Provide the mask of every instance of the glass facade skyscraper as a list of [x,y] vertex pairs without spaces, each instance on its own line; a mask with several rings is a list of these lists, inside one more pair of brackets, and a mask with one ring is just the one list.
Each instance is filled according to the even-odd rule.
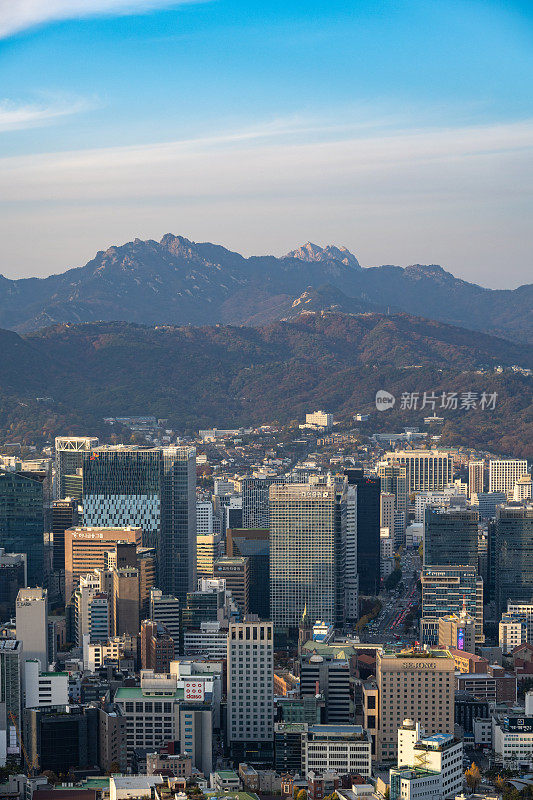
[[56,499],[63,499],[69,497],[81,502],[82,494],[82,477],[83,457],[84,453],[97,447],[99,442],[96,437],[62,437],[55,438],[55,460],[56,466],[55,495]]
[[455,565],[468,566],[478,568],[478,527],[479,515],[476,509],[439,509],[428,506],[425,510],[424,517],[424,565]]
[[44,572],[44,524],[43,501],[43,486],[41,482],[13,472],[0,471],[0,545],[9,553],[25,553],[27,557],[27,578],[29,586],[42,585]]
[[359,593],[366,595],[374,595],[379,592],[381,579],[380,570],[380,504],[381,482],[379,477],[366,476],[361,468],[346,469],[349,484],[357,487],[357,566],[359,574]]
[[270,567],[271,617],[276,629],[297,629],[304,616],[312,622],[319,620],[342,627],[344,620],[344,581],[346,526],[346,485],[330,482],[326,484],[273,484],[270,489]]
[[507,608],[507,601],[529,604],[533,603],[533,505],[517,505],[500,506],[496,511],[495,540],[494,556],[495,561],[496,605],[498,618]]
[[163,591],[184,600],[188,591],[195,589],[196,573],[196,496],[196,465],[194,448],[183,447],[163,448],[146,448],[118,446],[98,448],[83,454],[83,519],[85,527],[140,527],[143,531],[143,546],[156,548],[158,556],[158,582]]

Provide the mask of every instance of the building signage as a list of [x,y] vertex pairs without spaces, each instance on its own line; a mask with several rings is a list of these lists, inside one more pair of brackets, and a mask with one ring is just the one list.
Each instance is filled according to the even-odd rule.
[[514,732],[533,733],[533,717],[523,717],[519,718],[505,718],[505,725],[506,729],[510,732]]
[[184,701],[194,701],[203,702],[205,694],[205,685],[204,681],[187,680],[184,684]]
[[416,669],[433,670],[437,668],[436,662],[417,661],[415,662],[408,661],[408,662],[402,665],[404,669],[409,670]]

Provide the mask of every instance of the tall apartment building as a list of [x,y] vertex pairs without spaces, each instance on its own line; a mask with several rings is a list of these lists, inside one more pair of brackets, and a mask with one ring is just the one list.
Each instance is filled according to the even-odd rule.
[[528,604],[533,603],[533,505],[513,505],[499,506],[496,511],[495,564],[496,598],[496,608],[498,617],[506,610],[508,602]]
[[348,483],[346,487],[346,521],[344,541],[344,586],[345,620],[353,623],[359,619],[359,591],[358,550],[358,491],[357,487]]
[[407,493],[441,490],[453,482],[453,457],[446,452],[435,450],[407,450],[403,451],[392,451],[385,453],[384,459],[389,462],[396,462],[406,467],[407,487]]
[[[275,484],[270,487],[271,547],[270,567],[271,617],[277,629],[297,629],[304,615],[312,622],[320,619],[327,623],[342,626],[344,620],[345,590],[344,582],[346,521],[346,484],[336,484],[331,480],[326,484]],[[379,501],[378,497],[378,545],[379,549]]]
[[18,594],[16,604],[16,631],[17,639],[22,643],[24,659],[37,659],[41,662],[41,670],[46,671],[49,665],[48,618],[48,603],[47,590],[38,587],[21,589]]
[[83,456],[83,505],[84,525],[91,527],[140,527],[143,532],[143,545],[156,548],[158,560],[158,579],[162,590],[184,599],[187,592],[193,589],[196,583],[196,478],[195,449],[190,447],[144,448],[123,445],[96,448]]
[[44,524],[43,501],[43,485],[40,481],[12,472],[0,471],[0,545],[6,552],[27,554],[27,580],[30,585],[38,585],[43,582],[44,568]]
[[478,566],[478,528],[479,516],[477,510],[471,509],[437,509],[427,506],[424,517],[424,565],[430,566],[445,565]]
[[450,615],[460,615],[464,609],[475,622],[475,635],[477,644],[482,644],[484,640],[483,631],[483,580],[477,576],[477,566],[442,565],[444,566],[424,566],[421,576],[422,590],[422,604],[421,635],[423,643],[430,645],[436,645],[439,640],[439,620]]
[[251,614],[256,614],[262,619],[268,619],[270,615],[270,580],[269,576],[270,564],[270,531],[266,529],[227,528],[226,533],[226,555],[230,557],[248,557],[250,582],[249,595],[249,610]]
[[250,575],[249,560],[247,557],[229,556],[225,556],[215,560],[213,576],[216,580],[224,579],[227,591],[231,591],[232,597],[239,609],[242,615],[249,615]]
[[230,623],[227,650],[227,740],[235,760],[251,763],[272,763],[273,755],[274,714],[273,697],[273,623],[245,619],[243,623]]
[[249,477],[242,479],[241,483],[242,499],[242,527],[255,529],[264,528],[269,528],[269,490],[271,485],[279,483],[284,483],[285,479],[279,476],[271,477]]
[[380,502],[381,486],[379,477],[365,475],[363,469],[354,468],[345,470],[349,486],[356,486],[357,493],[357,559],[359,578],[359,592],[365,595],[374,595],[379,592],[381,571],[380,570]]
[[519,479],[527,474],[527,460],[523,459],[494,459],[489,461],[489,493],[496,492],[502,492],[506,494],[508,500],[512,500],[515,486]]
[[[455,663],[448,650],[412,650],[401,651],[378,651],[376,663],[376,684],[371,696],[377,697],[377,705],[379,722],[376,734],[376,760],[396,759],[398,750],[398,730],[406,718],[420,723],[429,736],[439,733],[454,734]],[[365,703],[365,728],[372,729],[367,723],[368,711]],[[375,718],[376,712],[374,708],[370,714]],[[365,685],[364,692],[370,691]]]
[[470,461],[468,464],[468,495],[470,499],[473,493],[477,494],[484,492],[484,461]]
[[69,497],[79,502],[82,500],[83,486],[82,470],[83,466],[83,453],[91,451],[98,447],[98,438],[89,436],[85,437],[55,437],[55,460],[56,466],[55,493],[56,499],[63,499]]
[[65,594],[68,602],[81,576],[98,569],[105,569],[107,553],[115,548],[118,542],[128,542],[139,547],[142,543],[142,531],[140,527],[107,528],[97,527],[78,527],[65,530]]

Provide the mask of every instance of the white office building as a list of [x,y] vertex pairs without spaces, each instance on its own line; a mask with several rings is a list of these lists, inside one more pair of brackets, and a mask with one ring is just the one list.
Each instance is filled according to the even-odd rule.
[[499,624],[499,645],[504,655],[511,653],[514,648],[528,641],[528,625],[525,615],[513,614],[508,612],[503,614]]
[[359,725],[324,725],[318,724],[308,726],[307,732],[303,734],[302,747],[302,762],[303,774],[307,777],[311,771],[322,774],[327,771],[335,771],[339,774],[359,773],[364,776],[370,776],[372,772],[372,746],[370,734]]
[[48,607],[47,590],[39,587],[20,589],[17,596],[16,605],[16,635],[18,640],[22,642],[24,658],[29,659],[38,659],[41,664],[41,669],[46,671],[49,665],[48,652]]
[[520,479],[527,474],[527,461],[524,459],[495,459],[489,461],[489,493],[496,492],[502,492],[506,494],[508,500],[512,500],[515,486]]
[[189,629],[184,632],[184,655],[192,657],[201,657],[211,659],[225,659],[227,654],[228,630],[221,628],[220,622],[200,622],[200,630],[194,629]]
[[439,733],[426,737],[420,723],[406,720],[398,731],[398,757],[397,768],[390,770],[390,791],[391,799],[398,800],[436,800],[436,798],[453,798],[463,790],[463,743],[451,734]]
[[38,660],[25,660],[24,665],[25,697],[25,708],[31,708],[63,705],[68,705],[69,701],[68,681],[69,677],[67,672],[42,672]]
[[211,501],[198,501],[196,504],[196,527],[197,535],[212,534],[213,532],[213,505]]

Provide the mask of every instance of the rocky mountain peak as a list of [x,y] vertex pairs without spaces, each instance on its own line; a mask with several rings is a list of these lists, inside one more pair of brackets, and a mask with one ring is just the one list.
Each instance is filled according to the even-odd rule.
[[338,247],[329,244],[325,247],[321,247],[311,242],[307,242],[295,250],[288,252],[286,257],[310,262],[337,261],[349,266],[359,269],[360,265],[356,257],[344,246]]

